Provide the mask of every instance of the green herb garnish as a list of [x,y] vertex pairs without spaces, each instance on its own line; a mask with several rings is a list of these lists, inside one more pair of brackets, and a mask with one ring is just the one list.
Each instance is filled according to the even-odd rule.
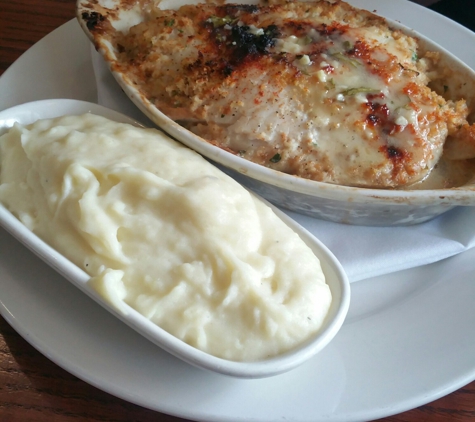
[[165,26],[170,27],[171,27],[175,24],[175,20],[173,19],[169,20],[165,20]]
[[332,56],[350,64],[354,67],[356,67],[360,65],[360,64],[357,60],[353,59],[350,58],[346,56],[341,52],[337,52],[330,55]]
[[310,36],[306,35],[303,40],[303,45],[308,45],[312,43],[313,41],[313,40]]
[[330,90],[331,89],[335,88],[335,86],[336,86],[333,78],[332,78],[328,80],[326,85],[326,89]]
[[208,22],[212,23],[213,27],[216,28],[224,26],[224,25],[234,23],[235,19],[229,16],[222,17],[214,16],[214,15],[207,19],[207,23]]
[[281,155],[278,153],[277,153],[269,160],[273,163],[278,163],[281,159]]
[[351,88],[346,90],[341,93],[344,95],[355,95],[359,93],[376,93],[380,92],[380,90],[371,88],[364,87],[361,87],[357,88]]

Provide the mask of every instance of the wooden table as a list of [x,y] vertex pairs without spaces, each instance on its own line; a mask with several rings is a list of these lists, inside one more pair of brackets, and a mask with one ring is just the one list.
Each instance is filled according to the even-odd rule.
[[[91,386],[64,371],[38,352],[24,340],[0,316],[0,422],[52,422],[107,421],[176,422],[184,420],[154,412],[118,399]],[[0,74],[26,50],[45,35],[74,17],[75,0],[0,0]],[[437,401],[408,412],[380,420],[386,422],[445,422],[449,421],[468,422],[475,422],[475,381],[465,387]]]

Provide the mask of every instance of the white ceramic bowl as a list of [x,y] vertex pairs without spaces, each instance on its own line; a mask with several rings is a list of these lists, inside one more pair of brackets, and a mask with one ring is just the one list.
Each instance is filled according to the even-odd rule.
[[[299,365],[316,354],[327,345],[336,334],[343,323],[349,308],[350,292],[349,282],[340,264],[331,252],[318,240],[306,230],[276,208],[272,207],[279,217],[303,239],[319,259],[333,298],[329,313],[322,327],[316,335],[300,347],[290,352],[268,360],[246,363],[231,361],[215,357],[190,346],[157,326],[129,306],[126,314],[119,312],[105,301],[88,283],[90,277],[83,271],[40,239],[29,230],[0,203],[0,224],[9,232],[33,252],[77,287],[118,318],[154,343],[175,356],[195,366],[226,375],[241,378],[259,378],[271,376],[287,371]],[[91,112],[119,122],[136,124],[133,120],[121,114],[96,104],[75,100],[43,100],[20,105],[0,112],[0,135],[7,131],[14,123],[29,124],[39,119],[56,117],[66,115],[75,115]]]
[[[348,187],[313,181],[286,174],[255,164],[216,147],[174,122],[153,105],[135,86],[126,75],[114,70],[116,52],[110,42],[99,33],[94,35],[87,26],[91,13],[98,13],[123,31],[143,20],[142,10],[136,7],[128,9],[126,13],[117,13],[123,0],[100,0],[96,3],[85,0],[77,0],[77,12],[79,23],[109,65],[115,78],[128,96],[145,115],[173,137],[218,164],[220,168],[261,196],[273,203],[285,208],[307,215],[340,223],[382,226],[415,224],[426,221],[457,206],[468,206],[475,205],[475,184],[474,180],[462,187],[447,189],[413,190],[389,190]],[[469,103],[475,100],[475,72],[448,52],[424,37],[396,22],[387,20],[390,25],[420,39],[425,49],[442,53],[442,66],[450,68],[455,76],[446,83],[457,97],[466,97]],[[200,2],[198,0],[162,0],[160,8],[176,8],[184,4]],[[243,0],[239,3],[255,3],[259,0]],[[464,81],[463,88],[459,81]]]

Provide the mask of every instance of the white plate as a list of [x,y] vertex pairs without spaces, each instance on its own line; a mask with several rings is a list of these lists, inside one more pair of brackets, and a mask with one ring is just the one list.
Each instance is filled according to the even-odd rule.
[[[293,371],[268,380],[235,380],[194,369],[165,353],[117,320],[36,258],[4,231],[0,231],[0,306],[3,317],[28,341],[49,358],[76,376],[105,391],[148,408],[194,420],[221,421],[343,421],[347,422],[373,419],[401,412],[428,402],[451,392],[475,379],[475,308],[473,304],[475,297],[475,248],[451,259],[432,265],[359,282],[352,284],[352,304],[347,322],[331,344],[314,359]],[[94,78],[90,61],[89,43],[76,22],[70,22],[45,38],[26,53],[0,79],[0,109],[36,99],[64,97],[95,101]],[[471,66],[475,66],[473,49],[465,48],[475,42],[473,33],[431,12],[404,0],[353,0],[352,4],[372,10],[416,28],[453,52]]]

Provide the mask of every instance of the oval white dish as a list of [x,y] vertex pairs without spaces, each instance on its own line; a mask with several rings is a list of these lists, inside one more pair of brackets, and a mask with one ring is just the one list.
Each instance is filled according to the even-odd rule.
[[[322,327],[314,337],[297,349],[271,359],[255,362],[236,362],[214,357],[187,344],[157,326],[133,309],[127,306],[127,313],[121,313],[103,299],[88,283],[90,276],[40,239],[28,229],[0,203],[0,224],[23,244],[82,291],[114,315],[148,339],[173,355],[195,366],[229,376],[241,378],[260,378],[276,375],[294,368],[313,356],[326,346],[336,334],[342,325],[349,308],[350,292],[349,282],[340,264],[329,250],[318,240],[306,230],[276,208],[272,206],[277,215],[303,239],[319,258],[333,297],[329,313]],[[0,134],[2,134],[16,122],[28,124],[40,119],[91,112],[124,123],[136,124],[133,120],[124,115],[98,105],[82,101],[61,99],[38,101],[24,104],[0,112]]]
[[[129,8],[123,13],[118,13],[122,0],[103,1],[92,3],[86,0],[77,0],[77,14],[80,25],[99,51],[105,58],[115,78],[124,91],[140,110],[150,119],[173,137],[216,163],[226,172],[238,181],[274,204],[307,215],[340,223],[381,226],[417,224],[431,219],[457,206],[475,205],[475,187],[473,180],[462,187],[445,189],[403,190],[392,190],[372,189],[342,186],[309,180],[276,171],[251,162],[213,145],[179,125],[157,109],[131,81],[128,76],[116,70],[114,64],[117,60],[116,51],[106,37],[94,36],[88,27],[88,21],[92,13],[110,21],[123,31],[140,22],[143,17],[142,11],[136,7]],[[388,20],[390,25],[420,39],[424,48],[442,52],[444,66],[449,66],[458,76],[447,82],[451,91],[461,93],[457,85],[460,80],[470,81],[464,88],[464,93],[469,92],[471,97],[475,98],[475,72],[447,51],[423,36],[394,21]],[[178,2],[163,0],[160,4],[161,9],[176,8],[184,4],[196,3],[200,0],[185,0]],[[256,0],[246,0],[239,3],[256,3]]]

